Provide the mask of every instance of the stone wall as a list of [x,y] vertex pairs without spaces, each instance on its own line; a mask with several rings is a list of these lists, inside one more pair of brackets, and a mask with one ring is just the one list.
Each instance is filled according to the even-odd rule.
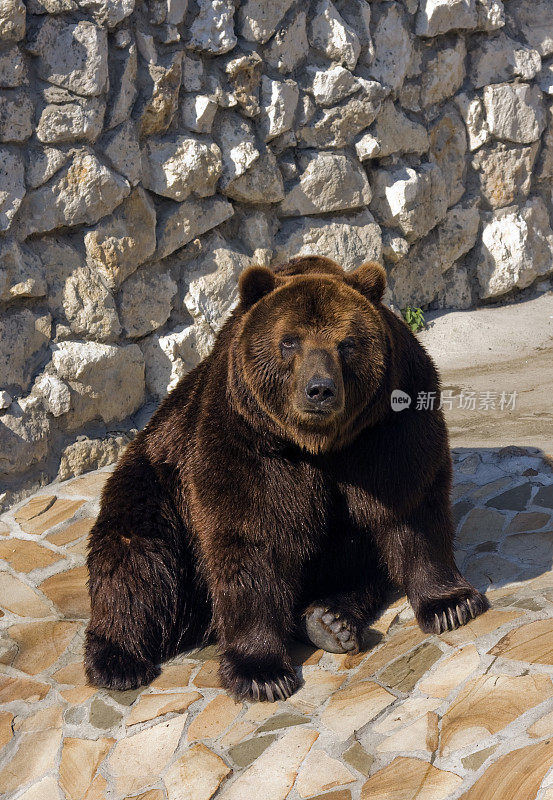
[[251,262],[266,264],[313,251],[333,256],[350,269],[371,258],[383,259],[389,274],[389,301],[397,306],[463,307],[500,298],[542,279],[553,270],[552,194],[553,178],[553,17],[551,0],[411,0],[369,3],[364,0],[189,0],[2,0],[0,11],[0,463],[3,504],[58,474],[61,479],[113,461],[158,400],[207,353],[236,296],[236,275]]

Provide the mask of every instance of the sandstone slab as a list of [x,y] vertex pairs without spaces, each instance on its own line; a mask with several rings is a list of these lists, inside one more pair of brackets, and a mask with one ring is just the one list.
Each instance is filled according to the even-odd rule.
[[[27,573],[31,572],[35,569],[40,569],[50,565],[60,560],[60,555],[44,547],[36,542],[20,539],[11,538],[0,542],[0,558],[4,559],[16,572]],[[30,532],[34,532],[33,527]]]
[[58,573],[48,578],[40,584],[40,589],[54,604],[65,618],[88,618],[90,614],[90,602],[87,589],[88,571],[86,566],[79,566],[64,572]]
[[199,739],[212,739],[218,737],[236,718],[239,713],[242,709],[242,703],[236,702],[231,698],[225,694],[218,695],[209,703],[202,710],[194,719],[188,729],[187,736],[187,741],[192,742]]
[[345,679],[340,675],[332,675],[323,670],[316,670],[305,675],[303,686],[289,698],[288,703],[299,710],[305,713],[313,713],[322,706],[331,695],[340,688]]
[[312,749],[305,760],[296,782],[295,787],[299,794],[303,798],[311,797],[315,794],[340,786],[354,782],[355,778],[349,770],[339,761],[329,756],[322,750],[316,750]]
[[51,766],[56,755],[62,738],[62,730],[47,730],[24,734],[18,749],[11,761],[0,771],[0,790],[7,792],[12,792],[20,786],[23,774],[27,783],[38,778],[51,770]]
[[167,766],[179,742],[186,720],[186,713],[166,722],[160,723],[118,741],[108,758],[109,770],[115,779],[118,793],[122,794],[135,793],[150,783],[157,781],[159,773]]
[[263,796],[267,800],[284,800],[291,789],[302,761],[308,753],[318,736],[316,731],[300,728],[294,728],[268,747],[249,768],[231,783],[227,784],[220,793],[221,800],[241,800],[245,797]]
[[187,794],[195,800],[210,800],[223,781],[231,771],[222,759],[202,744],[196,744],[185,752],[182,756],[173,763],[165,775],[164,780],[169,800],[185,800]]
[[352,733],[365,725],[387,706],[395,701],[396,697],[376,683],[363,681],[339,691],[332,696],[321,716],[322,723],[333,732],[339,741],[345,741]]
[[471,674],[480,665],[480,657],[474,645],[468,645],[440,662],[434,673],[419,682],[420,691],[432,697],[445,698]]
[[384,796],[389,800],[436,800],[447,797],[461,785],[462,779],[454,773],[438,769],[426,761],[410,758],[396,758],[388,766],[371,776],[364,785],[361,792],[361,800],[378,800]]
[[89,787],[99,766],[114,743],[115,739],[105,738],[91,740],[72,738],[64,738],[60,767],[60,784],[68,800],[81,800]]
[[547,675],[526,675],[513,677],[505,675],[484,675],[469,682],[460,692],[443,717],[440,741],[440,753],[446,754],[457,749],[479,741],[499,731],[527,710],[539,704],[553,695],[553,687]]
[[379,752],[406,752],[425,751],[430,754],[434,753],[437,749],[439,737],[438,722],[438,717],[436,713],[432,712],[427,712],[414,722],[408,725],[404,728],[392,734],[379,744],[377,748]]
[[48,616],[51,612],[47,602],[36,592],[29,586],[19,579],[6,572],[0,573],[0,606],[5,609],[21,617],[39,618]]
[[66,621],[45,621],[47,622],[25,623],[13,625],[8,629],[10,637],[17,642],[19,649],[13,663],[14,667],[30,675],[35,675],[53,664],[64,652],[76,634],[80,627],[78,623]]
[[553,660],[553,647],[551,647],[551,632],[553,628],[552,621],[547,619],[528,623],[512,630],[507,634],[489,652],[495,655],[514,660],[540,664],[551,664]]
[[514,800],[519,798],[535,796],[545,775],[550,768],[553,751],[553,744],[549,739],[538,744],[530,745],[513,751],[503,756],[493,763],[467,792],[460,796],[462,800]]
[[202,696],[197,692],[175,693],[177,692],[165,692],[161,694],[143,694],[132,708],[130,713],[125,720],[125,724],[129,726],[150,720],[174,712],[181,713],[187,709],[190,705],[198,700],[202,699]]

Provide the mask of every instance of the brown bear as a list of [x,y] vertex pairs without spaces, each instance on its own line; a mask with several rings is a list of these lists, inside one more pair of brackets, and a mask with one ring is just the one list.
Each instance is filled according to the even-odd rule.
[[[240,302],[219,334],[212,353],[179,383],[127,450],[104,488],[100,513],[91,534],[88,564],[92,612],[86,640],[86,670],[91,684],[123,690],[147,683],[159,674],[161,661],[215,637],[221,652],[221,682],[235,697],[271,701],[289,696],[300,684],[289,655],[290,635],[302,629],[314,645],[335,652],[357,652],[362,631],[382,607],[391,584],[406,591],[421,629],[437,633],[460,626],[489,607],[486,599],[463,578],[455,566],[452,546],[454,533],[450,508],[451,461],[444,418],[438,407],[416,410],[418,392],[439,392],[439,379],[432,361],[405,323],[382,304],[386,273],[371,262],[348,274],[330,259],[304,256],[275,269],[252,266],[240,276]],[[414,399],[401,413],[391,409],[391,393],[398,388]]]

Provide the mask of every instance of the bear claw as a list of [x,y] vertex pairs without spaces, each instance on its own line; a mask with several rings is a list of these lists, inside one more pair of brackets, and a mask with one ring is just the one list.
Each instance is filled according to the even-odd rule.
[[348,616],[345,612],[335,611],[326,606],[312,606],[305,615],[303,622],[303,630],[310,642],[315,646],[326,651],[341,654],[359,652],[360,645],[357,626]]
[[440,601],[428,601],[422,604],[416,616],[422,631],[438,634],[458,628],[486,611],[489,607],[489,601],[475,589],[472,594],[463,598],[445,598]]
[[291,668],[284,665],[272,664],[264,664],[262,660],[258,662],[254,659],[242,658],[226,654],[221,661],[220,673],[223,685],[237,700],[248,700],[258,702],[284,700],[288,699],[299,686],[300,682],[296,674]]

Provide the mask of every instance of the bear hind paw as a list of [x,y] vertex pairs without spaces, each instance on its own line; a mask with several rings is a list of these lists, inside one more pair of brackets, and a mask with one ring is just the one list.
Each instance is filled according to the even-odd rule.
[[303,617],[304,632],[311,643],[316,647],[328,652],[342,654],[347,653],[354,654],[360,652],[360,637],[357,625],[346,612],[323,605],[316,605],[309,608]]

